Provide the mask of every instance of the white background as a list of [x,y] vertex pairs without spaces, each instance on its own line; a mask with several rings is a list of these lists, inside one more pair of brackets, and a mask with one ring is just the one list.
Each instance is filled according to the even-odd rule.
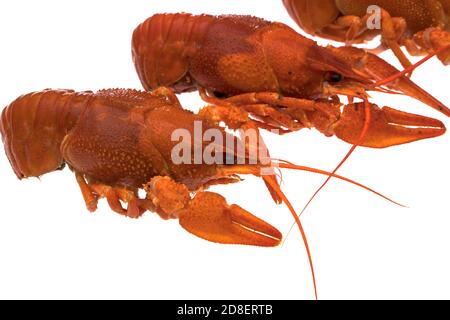
[[[41,179],[17,180],[3,151],[0,156],[0,298],[202,298],[313,299],[312,282],[303,244],[297,230],[292,233],[284,246],[270,249],[220,245],[201,240],[184,231],[176,221],[163,221],[156,214],[148,213],[140,220],[130,220],[111,212],[104,200],[94,215],[87,212],[73,175],[68,169],[46,175]],[[339,172],[370,186],[411,207],[403,209],[348,184],[332,181],[313,203],[302,219],[308,235],[316,269],[319,298],[450,298],[450,215],[449,192],[450,134],[442,137],[383,150],[359,149]],[[50,87],[83,90],[116,87],[141,88],[131,60],[130,45],[132,31],[144,19],[158,12],[226,13],[249,14],[284,22],[294,27],[280,1],[198,1],[2,1],[0,5],[0,105],[5,106],[21,94]],[[301,164],[332,170],[348,150],[349,145],[334,138],[326,138],[315,131],[304,131],[284,136],[265,135],[273,156]],[[232,203],[236,203],[273,224],[286,234],[293,221],[287,209],[272,202],[261,180],[247,176],[243,183],[213,188]],[[414,73],[414,80],[445,103],[450,104],[448,88],[449,70],[433,59]],[[298,210],[324,179],[308,173],[285,171],[283,188]],[[373,94],[373,102],[441,119],[449,126],[449,119],[410,98]],[[195,93],[181,98],[183,103],[194,110],[204,105]],[[387,53],[382,56],[397,65],[391,54]]]

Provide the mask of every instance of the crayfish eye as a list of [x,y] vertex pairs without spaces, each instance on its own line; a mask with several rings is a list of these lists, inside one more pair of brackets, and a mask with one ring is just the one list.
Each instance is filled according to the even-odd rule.
[[336,83],[341,81],[342,79],[342,75],[338,73],[333,71],[330,71],[325,73],[325,80],[332,83]]

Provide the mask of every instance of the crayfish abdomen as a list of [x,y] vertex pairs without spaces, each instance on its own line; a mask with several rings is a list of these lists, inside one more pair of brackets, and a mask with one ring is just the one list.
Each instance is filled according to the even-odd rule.
[[61,143],[68,131],[72,129],[91,96],[90,92],[77,93],[71,90],[46,90],[21,96],[4,109],[1,115],[0,130],[7,155],[18,178],[36,177],[55,170],[62,166],[64,162],[60,149]]

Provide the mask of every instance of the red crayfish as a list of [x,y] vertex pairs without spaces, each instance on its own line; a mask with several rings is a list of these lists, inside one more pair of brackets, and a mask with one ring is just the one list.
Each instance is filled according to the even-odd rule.
[[291,16],[304,31],[310,34],[350,44],[361,43],[371,39],[381,33],[382,43],[376,52],[389,47],[405,68],[412,65],[400,47],[404,46],[411,55],[423,55],[437,51],[444,48],[445,50],[439,52],[438,57],[446,65],[450,63],[450,49],[446,50],[450,44],[450,0],[404,0],[400,1],[386,0],[282,0]]
[[[204,100],[217,105],[228,106],[238,106],[249,113],[254,124],[261,128],[278,130],[283,133],[314,127],[327,136],[334,135],[350,143],[375,148],[386,147],[438,136],[445,132],[445,125],[437,120],[396,110],[388,107],[380,108],[374,104],[353,103],[343,107],[336,95],[340,95],[367,100],[367,90],[385,91],[394,90],[417,99],[450,117],[449,109],[402,74],[391,65],[375,55],[354,47],[320,47],[313,41],[302,36],[286,25],[248,16],[220,16],[180,14],[157,14],[148,19],[136,28],[133,35],[132,50],[135,66],[144,88],[148,90],[167,85],[179,93],[199,89]],[[368,129],[361,135],[364,125]],[[366,116],[368,108],[372,116]]]
[[[248,164],[252,159],[249,146],[230,134],[205,115],[195,114],[182,108],[178,100],[171,90],[163,87],[151,92],[118,89],[104,90],[97,92],[75,92],[71,90],[47,90],[28,94],[20,97],[2,111],[0,121],[0,131],[8,158],[15,173],[19,179],[39,176],[63,168],[66,163],[74,173],[88,210],[95,212],[99,198],[105,197],[113,211],[135,219],[148,210],[158,213],[163,219],[178,218],[181,226],[192,234],[210,241],[228,244],[241,244],[259,246],[277,246],[283,236],[277,229],[237,205],[229,205],[220,194],[203,191],[211,185],[239,182],[239,175],[248,174],[262,177],[274,199],[287,205],[296,220],[304,240],[312,268],[312,263],[305,233],[293,208],[281,190],[275,175],[271,169],[273,162],[256,157],[254,163]],[[346,178],[316,169],[294,165],[283,161],[277,161],[277,167],[309,171],[339,178],[376,193],[367,187]],[[194,161],[199,148],[203,155],[209,149],[214,161],[207,163],[206,158],[200,165]],[[204,139],[211,130],[232,144],[221,145],[218,140]],[[185,150],[186,161],[177,163],[176,158],[181,150]],[[181,131],[190,137],[181,141],[173,134]],[[146,196],[143,200],[137,193],[140,188],[146,190]],[[263,148],[256,139],[252,146],[257,149]],[[201,139],[195,135],[199,123]],[[122,203],[127,203],[127,208],[122,207]]]

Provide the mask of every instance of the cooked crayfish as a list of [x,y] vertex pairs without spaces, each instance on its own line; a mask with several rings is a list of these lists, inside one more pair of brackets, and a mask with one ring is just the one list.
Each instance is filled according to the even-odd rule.
[[[201,121],[205,131],[213,128],[219,130],[229,139],[229,135],[206,119],[183,109],[175,96],[169,89],[161,88],[148,94],[133,90],[105,90],[97,92],[76,92],[68,90],[49,90],[23,95],[2,111],[0,129],[8,158],[18,178],[37,177],[67,165],[74,171],[88,209],[95,212],[98,198],[106,197],[111,208],[118,213],[137,219],[146,210],[156,211],[164,218],[179,218],[182,226],[189,231],[208,240],[223,243],[237,243],[264,246],[273,246],[279,243],[281,235],[276,229],[256,218],[237,206],[228,206],[223,198],[213,193],[199,192],[192,200],[189,193],[214,184],[238,182],[237,174],[258,174],[259,165],[198,165],[194,163],[176,164],[171,160],[172,150],[177,143],[170,138],[175,130],[185,129],[193,133],[195,121]],[[235,149],[225,149],[216,156],[226,159],[234,156]],[[279,187],[273,175],[263,176],[271,189]],[[139,199],[136,191],[144,186],[147,192],[147,199]],[[120,201],[128,203],[127,209],[122,208]]]
[[[241,244],[259,246],[277,246],[283,236],[277,229],[237,205],[228,205],[225,199],[218,194],[204,191],[209,185],[240,182],[238,175],[250,174],[262,177],[275,201],[285,203],[293,215],[303,237],[314,277],[312,262],[304,230],[292,206],[282,192],[271,167],[272,161],[265,163],[258,158],[254,164],[248,164],[250,150],[246,144],[241,143],[244,153],[239,152],[239,139],[227,132],[206,115],[198,115],[183,109],[173,92],[165,87],[151,92],[118,89],[104,90],[97,92],[75,92],[71,90],[46,90],[21,96],[1,112],[0,131],[8,158],[15,173],[19,179],[39,176],[63,168],[66,163],[74,173],[88,210],[95,212],[99,198],[105,197],[112,210],[127,217],[138,218],[147,210],[157,212],[163,219],[178,218],[181,226],[192,234],[210,241],[227,244]],[[179,163],[174,162],[174,151],[179,144],[173,133],[180,130],[192,133],[195,141],[182,141],[183,145],[191,143],[198,146],[187,150],[188,161]],[[232,141],[231,147],[220,145],[218,141],[197,139],[195,134],[198,121],[202,124],[200,134],[213,130],[223,136],[223,141]],[[381,195],[362,185],[346,178],[319,170],[278,161],[277,167],[308,171],[336,177]],[[212,143],[216,162],[195,163],[197,148],[211,148]],[[140,188],[147,192],[144,200],[138,194]],[[264,148],[255,140],[253,147]],[[228,122],[234,116],[230,114],[224,121]],[[123,207],[122,202],[127,204],[127,208]]]
[[[450,43],[450,0],[404,0],[400,1],[388,0],[282,0],[291,16],[304,31],[310,34],[337,41],[345,42],[349,44],[362,43],[373,38],[381,33],[382,39],[382,45],[376,50],[390,48],[405,68],[409,67],[411,63],[401,49],[403,45],[411,55],[424,55],[448,47]],[[439,52],[438,57],[446,65],[450,64],[450,49]]]
[[[132,47],[134,63],[143,86],[148,90],[167,85],[178,93],[199,89],[205,101],[224,106],[238,106],[249,113],[252,122],[262,129],[277,129],[282,133],[314,127],[327,136],[333,135],[352,144],[381,148],[438,136],[446,132],[443,123],[434,119],[371,105],[372,117],[366,117],[362,104],[351,104],[342,111],[337,94],[360,98],[367,101],[367,90],[387,90],[378,82],[391,77],[384,85],[421,101],[450,117],[450,110],[440,102],[415,84],[392,66],[375,55],[354,47],[320,47],[313,41],[302,36],[286,25],[248,16],[220,16],[180,14],[156,14],[137,27],[133,34]],[[361,132],[365,122],[369,126],[361,140]]]

